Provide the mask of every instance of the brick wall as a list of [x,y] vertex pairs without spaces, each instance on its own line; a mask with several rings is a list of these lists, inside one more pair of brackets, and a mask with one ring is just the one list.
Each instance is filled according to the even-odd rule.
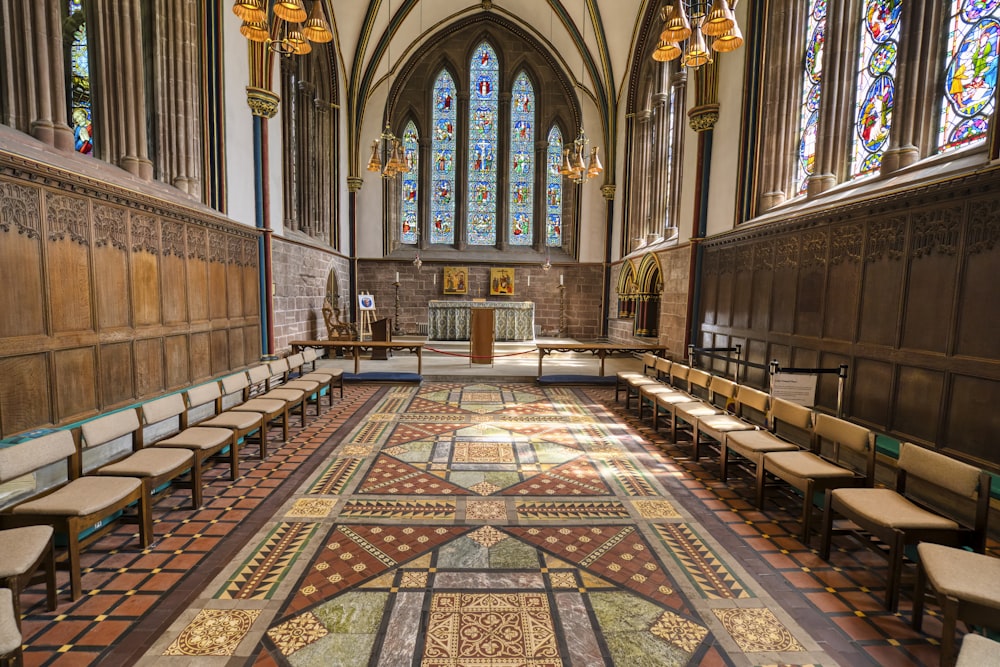
[[331,271],[336,271],[341,309],[349,307],[348,294],[348,279],[349,263],[347,259],[330,251],[281,238],[275,236],[272,247],[272,264],[273,280],[276,291],[274,297],[274,320],[275,351],[280,354],[288,351],[290,341],[300,339],[325,339],[327,335],[322,313],[323,301],[326,295],[328,279]]

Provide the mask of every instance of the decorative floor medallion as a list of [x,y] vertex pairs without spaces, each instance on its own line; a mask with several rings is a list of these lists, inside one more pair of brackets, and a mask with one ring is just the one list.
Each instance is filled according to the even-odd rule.
[[253,623],[260,614],[260,610],[241,610],[203,609],[181,632],[178,638],[164,651],[164,655],[201,657],[214,656],[229,656],[233,655],[240,641],[245,637]]

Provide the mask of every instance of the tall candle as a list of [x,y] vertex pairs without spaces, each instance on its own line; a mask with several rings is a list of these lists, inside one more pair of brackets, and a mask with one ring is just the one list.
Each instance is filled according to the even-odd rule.
[[563,282],[563,274],[560,274],[559,279],[559,284],[561,287],[564,283]]
[[400,282],[399,272],[397,271],[395,274],[395,282],[398,283]]
[[530,275],[528,275],[527,278],[527,286],[530,286]]

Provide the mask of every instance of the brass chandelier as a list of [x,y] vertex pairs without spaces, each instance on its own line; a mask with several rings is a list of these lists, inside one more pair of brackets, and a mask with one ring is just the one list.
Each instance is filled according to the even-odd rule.
[[598,155],[599,148],[595,145],[590,149],[589,160],[584,161],[589,141],[582,128],[571,146],[563,148],[563,160],[559,170],[561,175],[575,183],[581,184],[603,172],[603,166]]
[[[371,155],[366,168],[371,172],[377,172],[381,171],[384,178],[391,178],[399,174],[408,174],[412,167],[409,156],[405,156],[401,140],[393,134],[388,122],[378,139],[372,142]],[[384,150],[386,158],[383,166],[381,155]]]
[[[271,0],[236,0],[232,10],[243,22],[239,31],[249,40],[260,43],[266,43],[271,51],[286,56],[308,54],[312,49],[310,42],[325,43],[332,41],[333,34],[322,8],[322,0],[313,0],[312,9],[307,13],[302,0],[274,0],[270,7]],[[269,8],[273,19],[273,25],[269,19]]]
[[[712,52],[731,52],[743,45],[743,36],[734,14],[737,0],[676,0],[673,4],[662,7],[660,13],[663,25],[658,44],[651,57],[659,63],[681,58],[681,65],[694,68],[713,62]],[[710,49],[706,37],[712,38]]]

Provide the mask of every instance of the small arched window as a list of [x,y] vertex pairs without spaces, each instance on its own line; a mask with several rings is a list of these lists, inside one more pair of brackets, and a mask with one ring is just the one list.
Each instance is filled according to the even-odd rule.
[[545,231],[546,247],[560,247],[562,243],[562,215],[563,211],[562,196],[562,177],[559,171],[561,163],[563,144],[562,134],[558,126],[553,125],[548,134],[548,144],[546,156],[546,227]]
[[402,134],[402,146],[405,159],[409,168],[408,172],[403,176],[401,192],[401,222],[400,241],[405,244],[417,244],[418,231],[419,189],[419,137],[415,124],[409,120]]
[[816,145],[819,120],[820,99],[826,27],[827,0],[809,0],[809,12],[807,21],[806,40],[800,109],[800,134],[799,138],[797,187],[799,195],[806,191],[809,178],[815,172]]
[[532,245],[534,238],[533,230],[534,226],[535,138],[535,97],[532,85],[526,74],[522,71],[515,79],[511,93],[511,132],[509,158],[509,179],[510,187],[508,207],[509,211],[508,240],[511,245],[520,246]]
[[879,170],[888,140],[895,99],[895,79],[902,0],[866,0],[861,19],[861,35],[856,86],[855,111],[851,171],[851,177],[855,178],[871,174]]
[[92,102],[87,27],[82,0],[69,0],[67,7],[68,11],[65,36],[69,67],[68,71],[69,123],[74,133],[74,149],[81,154],[92,154],[94,143],[92,117]]
[[476,48],[471,59],[470,74],[469,136],[468,181],[469,187],[467,204],[468,214],[467,243],[473,246],[495,246],[497,238],[496,214],[497,177],[499,90],[499,65],[494,49],[485,41]]
[[457,106],[456,92],[453,78],[446,70],[442,70],[435,79],[433,90],[432,131],[432,191],[430,203],[431,217],[430,244],[449,244],[454,242],[455,198],[455,166],[456,144]]
[[1000,2],[977,0],[952,0],[945,63],[945,87],[943,91],[938,146],[943,151],[977,143],[986,139],[990,119],[994,110],[998,68],[998,48],[1000,44]]

